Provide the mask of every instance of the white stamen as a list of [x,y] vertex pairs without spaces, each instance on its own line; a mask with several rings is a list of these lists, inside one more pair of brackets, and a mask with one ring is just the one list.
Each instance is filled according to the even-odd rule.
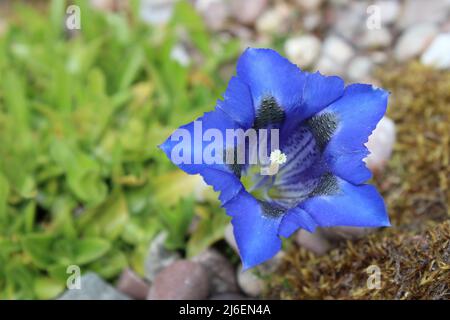
[[276,164],[280,165],[286,163],[287,159],[287,158],[286,154],[283,153],[278,149],[271,152],[270,157],[271,164]]

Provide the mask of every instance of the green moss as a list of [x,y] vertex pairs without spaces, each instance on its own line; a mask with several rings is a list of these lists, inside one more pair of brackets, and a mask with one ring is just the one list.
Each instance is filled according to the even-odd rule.
[[[390,215],[393,226],[358,241],[342,243],[326,255],[318,257],[302,248],[292,246],[279,270],[267,282],[266,296],[271,298],[294,299],[442,299],[450,297],[450,235],[449,206],[450,192],[448,187],[450,176],[449,156],[450,112],[450,73],[437,71],[413,63],[407,66],[389,67],[377,73],[383,87],[391,91],[388,114],[397,125],[397,140],[392,159],[385,170],[374,178],[375,183],[383,195]],[[381,272],[381,287],[377,289],[367,289],[367,282],[369,275],[365,269],[371,265],[377,265]]]

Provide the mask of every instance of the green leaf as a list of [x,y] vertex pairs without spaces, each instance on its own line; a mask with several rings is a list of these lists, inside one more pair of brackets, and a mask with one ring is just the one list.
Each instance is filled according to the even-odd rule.
[[121,191],[117,190],[108,197],[105,202],[94,208],[88,210],[82,214],[78,222],[79,230],[85,234],[90,235],[100,236],[108,239],[113,240],[119,237],[128,221],[129,215],[126,200]]
[[3,175],[1,171],[0,173],[0,223],[6,219],[6,212],[7,204],[9,193],[9,184],[7,180]]
[[34,290],[36,295],[38,299],[42,299],[46,300],[54,298],[64,291],[64,282],[53,278],[47,277],[40,277],[35,279],[34,286]]
[[203,217],[201,217],[199,222],[195,230],[191,236],[187,244],[187,256],[192,257],[200,253],[207,248],[219,240],[223,238],[224,231],[231,218],[228,216],[221,210],[217,212],[212,212],[209,210],[203,210]]
[[109,242],[105,240],[98,238],[99,239],[91,238],[86,239],[78,240],[74,242],[74,252],[75,250],[74,259],[74,264],[83,265],[91,262],[96,260],[104,255],[110,250],[111,246]]

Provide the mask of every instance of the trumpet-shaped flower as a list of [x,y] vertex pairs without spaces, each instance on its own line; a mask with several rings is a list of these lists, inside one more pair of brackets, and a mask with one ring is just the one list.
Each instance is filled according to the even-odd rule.
[[[234,232],[245,270],[261,263],[275,255],[281,248],[281,237],[288,237],[300,227],[313,233],[317,227],[345,226],[366,227],[390,226],[383,200],[374,187],[363,183],[372,176],[362,160],[369,154],[364,144],[386,111],[388,94],[385,90],[364,84],[353,84],[345,87],[342,79],[336,76],[324,76],[319,73],[309,73],[303,71],[273,50],[248,48],[241,56],[237,65],[237,75],[230,80],[226,91],[214,110],[196,120],[202,123],[203,130],[214,129],[226,136],[226,130],[279,129],[279,144],[276,149],[267,146],[270,167],[277,169],[269,174],[263,174],[259,165],[247,162],[230,164],[224,161],[207,164],[197,161],[187,161],[176,165],[189,174],[200,174],[208,184],[220,193],[219,198],[228,215],[232,217]],[[207,142],[188,142],[184,151],[190,159],[198,159],[208,146]],[[173,152],[180,140],[172,135],[159,147],[172,159]],[[181,127],[185,132],[194,134],[195,126],[193,122]],[[225,153],[230,150],[228,142],[223,145]]]

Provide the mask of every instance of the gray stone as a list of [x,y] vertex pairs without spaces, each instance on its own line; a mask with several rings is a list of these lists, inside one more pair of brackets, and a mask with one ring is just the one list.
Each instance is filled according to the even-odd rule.
[[221,254],[215,249],[209,248],[200,254],[192,258],[192,261],[199,263],[207,270],[210,278],[210,291],[211,295],[222,293],[226,293],[237,292],[239,291],[235,274],[234,268],[230,262]]
[[366,145],[370,153],[368,157],[364,160],[369,168],[372,172],[381,172],[384,168],[391,156],[392,151],[396,140],[396,134],[395,125],[393,121],[387,117],[383,117],[380,121],[377,126],[373,132],[370,136]]
[[80,280],[81,281],[81,285],[80,289],[69,289],[64,292],[57,300],[129,300],[130,298],[117,290],[106,282],[95,273],[90,272],[83,275]]
[[226,242],[234,249],[236,253],[239,253],[237,242],[236,242],[233,230],[233,226],[230,221],[230,223],[226,226],[224,233],[224,237]]
[[299,9],[311,11],[319,9],[323,2],[323,0],[297,0],[295,1],[296,3],[301,8]]
[[448,16],[450,9],[450,0],[409,0],[404,2],[404,5],[398,20],[398,25],[401,29],[424,22],[440,23],[446,20]]
[[262,278],[267,275],[275,272],[282,262],[285,255],[284,251],[279,251],[274,257],[267,261],[262,264],[250,269],[243,271],[242,264],[237,271],[237,275],[238,283],[243,292],[247,295],[251,297],[258,297],[262,293],[265,284]]
[[206,299],[209,294],[209,280],[208,273],[201,264],[186,260],[178,260],[162,270],[156,277],[149,292],[148,299],[151,300],[199,300]]
[[366,29],[364,33],[362,34],[358,43],[360,47],[365,49],[374,48],[384,48],[390,46],[392,40],[392,36],[388,28],[382,28],[380,29]]
[[431,42],[438,32],[438,28],[434,24],[430,23],[424,23],[412,26],[405,31],[399,38],[395,47],[394,53],[397,60],[402,62],[417,56],[421,54],[427,47]]
[[316,230],[314,234],[302,229],[296,232],[295,238],[295,242],[301,247],[305,248],[305,249],[314,253],[317,255],[323,255],[328,252],[331,248],[331,246],[326,239],[322,237],[320,231]]
[[249,25],[254,24],[259,16],[262,14],[267,7],[268,3],[268,0],[255,0],[249,1],[235,0],[231,0],[231,12],[238,22]]
[[354,53],[353,47],[346,42],[346,41],[339,37],[331,35],[326,38],[323,44],[323,51],[324,55],[328,57],[335,63],[342,66],[346,64],[352,57]]
[[288,58],[294,63],[303,68],[309,67],[314,63],[320,52],[321,43],[319,39],[313,35],[303,35],[297,37],[291,38],[287,40],[284,47]]
[[209,298],[209,300],[248,300],[249,298],[237,293],[224,293],[220,294],[214,295]]
[[169,265],[180,258],[180,255],[176,252],[170,251],[166,249],[164,245],[167,237],[167,232],[162,232],[155,237],[150,244],[146,259],[145,260],[145,276],[148,280],[153,281],[157,274],[165,267]]
[[426,65],[432,66],[438,69],[450,69],[450,33],[445,34],[441,34],[436,37],[429,47],[424,53],[421,58],[421,62]]
[[257,270],[250,269],[245,271],[241,271],[244,269],[240,265],[237,272],[237,276],[238,282],[240,287],[244,293],[251,297],[256,297],[261,294],[264,287],[264,283],[262,279],[256,274]]
[[367,81],[370,79],[372,68],[373,70],[373,63],[371,59],[365,56],[358,56],[351,60],[348,67],[347,72],[348,76],[351,81],[360,81],[362,82]]
[[142,279],[134,272],[130,269],[126,268],[122,273],[120,277],[116,286],[119,291],[135,299],[139,300],[143,300],[147,297],[150,287],[149,283]]
[[401,10],[401,7],[398,1],[386,0],[379,0],[381,1],[376,1],[375,4],[380,10],[380,16],[382,25],[389,25],[395,22],[399,15]]
[[174,4],[175,4],[177,0],[142,0],[140,3],[140,16],[143,21],[151,25],[160,26],[168,23],[172,16],[174,8]]
[[289,25],[288,21],[291,13],[290,7],[284,4],[280,3],[274,7],[267,10],[260,16],[256,22],[256,30],[263,34],[267,34],[271,35],[280,34],[284,32],[288,29]]
[[210,29],[215,31],[224,29],[228,20],[230,16],[230,7],[227,1],[220,0],[198,0],[196,3],[196,7],[203,17],[206,24]]

